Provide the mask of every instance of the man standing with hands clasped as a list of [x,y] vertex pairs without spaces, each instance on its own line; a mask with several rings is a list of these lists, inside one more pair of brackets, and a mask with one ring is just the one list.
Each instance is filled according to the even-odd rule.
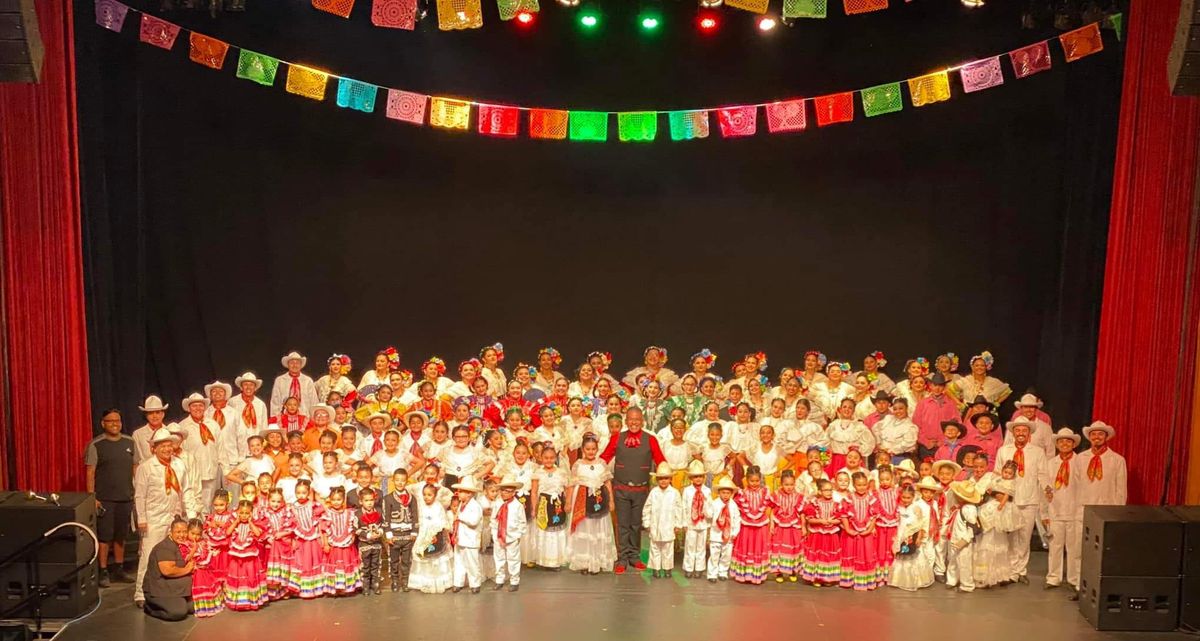
[[[98,540],[99,587],[109,587],[112,579],[123,584],[134,581],[124,571],[126,537],[130,530],[134,499],[133,478],[135,466],[135,442],[131,437],[122,433],[122,417],[118,409],[107,409],[101,413],[101,425],[103,432],[89,443],[85,450],[86,480],[87,491],[95,495],[97,514],[96,532]],[[111,547],[115,564],[110,574],[108,566],[108,554]]]

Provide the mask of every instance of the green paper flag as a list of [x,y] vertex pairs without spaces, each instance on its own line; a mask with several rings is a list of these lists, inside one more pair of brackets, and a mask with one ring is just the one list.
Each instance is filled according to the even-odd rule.
[[280,60],[244,49],[241,49],[236,74],[238,78],[247,79],[266,86],[273,86]]
[[671,137],[673,141],[690,140],[698,138],[707,138],[709,133],[709,116],[707,111],[701,110],[697,111],[675,111],[667,113]]
[[497,0],[498,11],[502,20],[510,20],[514,18],[518,12],[523,10],[532,13],[537,13],[540,9],[538,0]]
[[900,111],[903,109],[903,104],[899,82],[867,88],[860,91],[864,114],[869,117]]
[[634,141],[652,141],[656,138],[657,126],[657,112],[627,112],[618,114],[619,140],[623,142]]
[[568,124],[570,141],[607,141],[608,112],[570,111]]
[[827,0],[784,0],[783,5],[783,17],[788,18],[827,18]]
[[1108,22],[1114,30],[1118,41],[1122,40],[1123,13],[1115,13],[1108,17]]

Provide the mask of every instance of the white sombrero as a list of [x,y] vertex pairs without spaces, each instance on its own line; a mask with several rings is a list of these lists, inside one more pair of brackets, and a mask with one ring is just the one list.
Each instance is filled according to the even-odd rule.
[[284,368],[287,368],[290,360],[299,360],[301,363],[301,368],[306,367],[307,359],[305,357],[296,351],[291,351],[280,360]]

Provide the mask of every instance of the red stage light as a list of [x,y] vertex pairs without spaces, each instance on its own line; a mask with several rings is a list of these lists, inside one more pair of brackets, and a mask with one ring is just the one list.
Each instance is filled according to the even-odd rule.
[[715,30],[718,25],[717,20],[711,17],[705,17],[700,19],[699,23],[699,27],[704,31],[711,31]]
[[515,17],[518,22],[523,25],[529,25],[533,23],[534,17],[532,13],[528,11],[520,11]]

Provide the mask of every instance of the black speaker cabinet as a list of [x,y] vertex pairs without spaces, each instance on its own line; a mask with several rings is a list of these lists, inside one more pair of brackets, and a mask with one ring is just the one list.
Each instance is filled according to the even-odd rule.
[[1191,505],[1187,506],[1171,506],[1167,508],[1178,518],[1183,522],[1183,543],[1182,554],[1183,561],[1182,574],[1186,576],[1200,577],[1200,505]]
[[[0,503],[0,523],[5,524],[0,529],[0,559],[4,558],[36,539],[55,526],[70,521],[79,522],[94,530],[96,526],[95,501],[93,495],[85,493],[64,493],[59,496],[59,505],[44,501],[28,499],[25,494],[15,493]],[[38,560],[43,563],[81,564],[91,557],[94,545],[91,537],[78,528],[70,527],[59,531],[52,536],[53,542],[46,545],[38,551]]]
[[1169,577],[1177,580],[1181,572],[1181,555],[1183,536],[1183,525],[1179,518],[1166,508],[1154,506],[1086,506],[1084,512],[1083,526],[1082,571],[1083,576],[1158,577]]
[[1179,577],[1149,577],[1103,576],[1093,573],[1084,573],[1081,577],[1079,608],[1086,620],[1099,631],[1171,631],[1176,629],[1179,621],[1180,581]]
[[[56,581],[70,572],[77,566],[73,563],[48,563],[18,562],[0,569],[0,612],[7,612],[20,603],[34,590],[41,586],[46,586],[51,595],[40,602],[40,616],[44,618],[61,619],[73,619],[88,613],[96,604],[99,597],[97,575],[97,563],[93,562],[79,574],[62,585],[54,585]],[[31,606],[8,614],[6,618],[33,618],[35,613]]]
[[1192,630],[1200,630],[1200,576],[1183,576],[1181,584],[1180,607],[1180,627]]
[[44,56],[44,47],[41,38],[33,0],[0,0],[0,82],[39,82]]

